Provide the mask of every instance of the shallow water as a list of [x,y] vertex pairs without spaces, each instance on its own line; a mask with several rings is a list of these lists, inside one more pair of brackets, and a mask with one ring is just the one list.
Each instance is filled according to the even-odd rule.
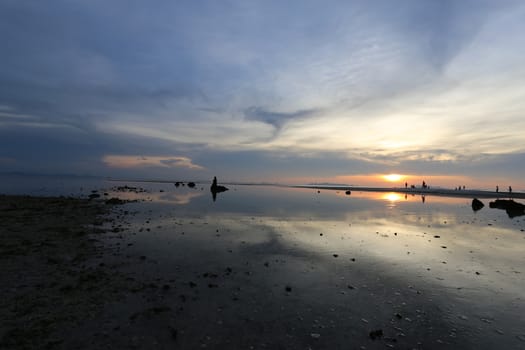
[[[255,348],[425,348],[523,348],[525,344],[525,323],[522,316],[525,312],[525,217],[508,218],[506,211],[488,208],[489,200],[483,200],[485,207],[476,213],[471,208],[471,199],[428,196],[409,196],[393,193],[352,192],[350,196],[341,191],[305,189],[268,186],[233,186],[213,200],[208,184],[199,184],[193,189],[166,183],[109,182],[102,179],[51,179],[17,178],[2,182],[1,193],[44,195],[88,195],[97,188],[102,198],[115,197],[137,201],[116,208],[118,233],[107,236],[106,245],[128,260],[121,268],[149,278],[156,284],[167,284],[172,287],[155,300],[178,311],[174,326],[179,330],[178,341],[182,348],[208,347]],[[370,332],[381,329],[385,335],[379,339],[371,339]],[[118,190],[116,186],[136,186],[144,191]]]
[[[454,346],[481,348],[525,346],[525,323],[522,316],[525,311],[525,217],[510,219],[504,211],[488,208],[488,199],[481,211],[473,212],[470,199],[425,196],[405,196],[393,193],[354,192],[350,195],[338,191],[256,186],[232,186],[213,201],[207,184],[198,184],[196,189],[176,188],[171,184],[127,184],[148,189],[144,193],[114,192],[117,197],[142,200],[124,206],[132,214],[127,217],[127,228],[132,236],[133,245],[127,249],[130,254],[145,256],[154,263],[141,267],[145,273],[173,274],[198,283],[206,276],[222,276],[218,284],[227,288],[210,296],[200,289],[196,301],[207,295],[207,302],[196,302],[192,314],[214,319],[208,309],[238,296],[240,287],[250,302],[217,316],[221,325],[228,319],[247,319],[264,324],[272,321],[259,313],[270,310],[293,324],[302,321],[287,335],[299,333],[306,337],[287,343],[291,347],[314,344],[336,348],[350,333],[359,340],[351,344],[367,347],[381,346],[367,338],[368,330],[381,329],[387,334],[382,346],[395,344],[426,348]],[[210,337],[225,345],[215,326],[209,326]],[[237,271],[239,275],[235,279],[223,271]],[[323,328],[319,326],[319,317],[324,318]],[[290,313],[281,315],[287,305]],[[316,336],[328,334],[330,340]]]

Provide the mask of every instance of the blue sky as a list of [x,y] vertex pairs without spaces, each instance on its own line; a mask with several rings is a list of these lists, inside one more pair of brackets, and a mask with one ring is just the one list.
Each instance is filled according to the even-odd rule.
[[320,181],[360,183],[369,174],[398,173],[436,179],[437,185],[448,185],[446,177],[479,186],[508,185],[525,189],[525,23],[525,3],[521,1],[446,0],[354,1],[98,1],[63,0],[37,1],[1,0],[0,5],[0,170],[5,171],[88,174],[110,176],[205,179],[215,175],[224,180],[301,182]]

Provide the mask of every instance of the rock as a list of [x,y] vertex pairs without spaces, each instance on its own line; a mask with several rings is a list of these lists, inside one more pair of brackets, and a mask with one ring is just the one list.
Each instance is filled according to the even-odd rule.
[[180,186],[180,182],[175,182],[174,186],[175,184],[175,187],[179,187]]
[[196,186],[194,182],[190,182],[186,185],[190,188],[195,188],[195,186]]
[[350,195],[351,193],[350,189],[349,191],[348,189],[345,193],[346,195]]
[[520,216],[525,215],[525,205],[521,203],[516,202],[513,200],[502,200],[498,199],[494,201],[489,203],[489,208],[494,208],[506,210],[508,216],[511,218],[518,216]]
[[285,288],[286,292],[291,292],[292,290],[291,286],[286,286]]
[[94,193],[92,195],[91,193],[88,197],[91,201],[91,199],[100,198],[100,194]]
[[125,201],[115,197],[105,201],[106,204],[111,205],[120,205],[125,203]]
[[369,336],[372,340],[379,339],[383,336],[383,332],[382,329],[376,329],[378,330],[374,330],[369,333]]
[[176,340],[178,336],[178,330],[174,327],[173,326],[169,326],[169,328],[172,339]]
[[473,211],[478,211],[484,207],[484,204],[479,199],[475,198],[472,200],[472,204],[471,204]]
[[227,191],[229,190],[228,188],[224,186],[219,185],[215,187],[212,190],[212,192],[218,193]]

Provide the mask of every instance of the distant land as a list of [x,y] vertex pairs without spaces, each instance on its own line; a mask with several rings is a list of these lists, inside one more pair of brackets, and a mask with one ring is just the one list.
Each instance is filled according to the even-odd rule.
[[411,188],[389,187],[371,187],[349,186],[336,186],[332,185],[328,186],[308,185],[291,186],[291,187],[302,188],[309,188],[321,190],[353,191],[360,192],[358,191],[367,192],[392,192],[412,194],[442,196],[453,197],[476,198],[516,198],[525,199],[525,192],[509,192],[501,191],[499,192],[473,189],[460,190],[440,188]]

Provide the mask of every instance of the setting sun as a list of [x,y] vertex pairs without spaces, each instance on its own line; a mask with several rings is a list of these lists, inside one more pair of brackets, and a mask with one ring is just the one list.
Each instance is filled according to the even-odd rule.
[[391,182],[395,182],[400,181],[403,177],[402,175],[396,174],[389,174],[387,175],[383,175],[383,178],[388,181]]

